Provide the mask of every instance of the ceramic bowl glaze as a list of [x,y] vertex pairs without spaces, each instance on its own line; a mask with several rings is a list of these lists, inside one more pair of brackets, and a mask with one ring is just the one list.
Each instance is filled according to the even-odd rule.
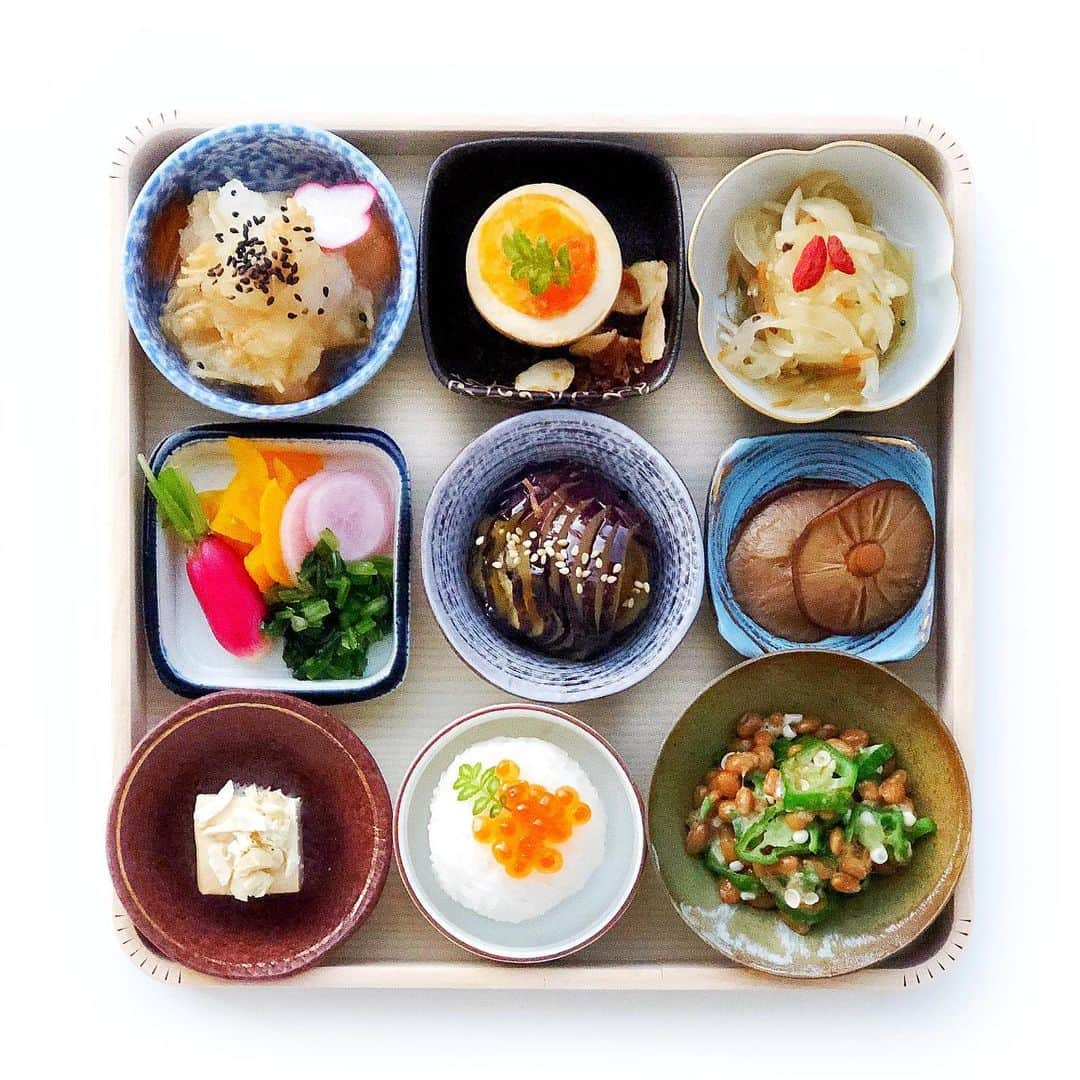
[[400,448],[388,435],[375,429],[332,425],[273,423],[229,424],[196,426],[168,436],[152,453],[150,463],[155,473],[168,464],[181,468],[199,491],[225,488],[235,473],[235,464],[225,444],[229,436],[243,437],[271,447],[323,455],[326,469],[349,469],[361,465],[382,477],[397,506],[391,553],[394,559],[394,631],[370,648],[366,674],[356,679],[305,681],[294,678],[283,661],[281,641],[274,642],[263,656],[254,659],[231,656],[214,638],[185,573],[185,548],[161,523],[155,502],[147,489],[143,496],[143,612],[148,646],[158,677],[174,692],[190,698],[218,690],[246,688],[287,692],[321,704],[339,704],[367,700],[389,693],[403,681],[408,661],[411,513],[409,472]]
[[[628,427],[601,414],[563,409],[520,414],[496,425],[467,446],[435,485],[424,519],[421,548],[423,578],[429,603],[443,633],[464,661],[483,678],[517,697],[550,702],[580,701],[618,693],[648,677],[670,655],[689,628],[699,608],[704,586],[704,553],[700,527],[692,499],[677,472],[655,448]],[[576,661],[550,657],[508,639],[486,615],[468,582],[467,563],[475,537],[476,524],[501,487],[532,466],[565,460],[580,461],[600,471],[652,520],[656,546],[650,605],[628,636],[592,660]]]
[[[407,772],[395,809],[394,840],[397,862],[405,887],[421,912],[443,935],[468,950],[487,959],[520,964],[540,963],[566,956],[591,944],[615,925],[628,907],[645,864],[645,809],[628,771],[611,746],[593,730],[567,714],[540,705],[508,704],[491,706],[460,718],[439,733],[419,754]],[[563,750],[583,768],[604,803],[606,825],[603,860],[580,891],[540,916],[516,924],[500,922],[477,914],[452,899],[441,887],[432,867],[428,829],[431,801],[437,783],[454,758],[474,744],[497,737],[528,737],[542,739]]]
[[[649,825],[652,856],[679,915],[703,940],[731,959],[769,973],[797,978],[840,975],[880,962],[913,941],[933,922],[952,894],[966,860],[971,826],[970,793],[965,769],[953,737],[930,706],[887,670],[851,656],[815,650],[773,654],[738,665],[706,688],[687,709],[665,740],[653,777],[649,800]],[[733,737],[738,719],[749,710],[810,713],[843,727],[862,726],[877,740],[894,742],[900,767],[906,769],[918,813],[934,817],[938,832],[918,842],[913,861],[901,874],[873,881],[872,887],[857,896],[840,898],[831,917],[802,937],[788,928],[774,912],[721,903],[716,880],[700,858],[685,853],[685,821],[696,784]]]
[[[704,353],[719,378],[742,402],[773,418],[792,423],[807,423],[827,419],[843,411],[875,412],[893,408],[914,396],[934,379],[950,357],[960,328],[961,302],[953,271],[954,243],[952,227],[940,195],[920,172],[897,154],[868,142],[834,142],[811,151],[773,150],[748,159],[722,178],[707,198],[690,232],[688,270],[698,297],[698,331]],[[906,325],[881,368],[879,394],[857,405],[796,407],[774,404],[775,393],[767,382],[743,378],[718,361],[720,318],[736,318],[737,305],[727,285],[734,219],[745,209],[775,195],[809,173],[821,170],[834,171],[872,202],[875,226],[891,240],[914,253],[913,299]]]
[[[215,694],[187,704],[153,728],[135,749],[120,778],[109,811],[107,839],[108,862],[116,893],[139,933],[170,958],[204,974],[227,979],[262,980],[287,975],[311,966],[361,925],[377,903],[387,875],[391,853],[391,803],[379,768],[359,738],[324,710],[283,694],[240,691]],[[204,896],[197,890],[193,814],[196,795],[217,792],[229,780],[279,789],[302,800],[300,821],[302,874],[300,891],[241,902],[227,896]]]
[[[667,382],[677,358],[681,336],[685,272],[681,199],[675,172],[662,157],[630,146],[584,139],[517,137],[475,141],[453,146],[433,163],[426,188],[420,230],[420,317],[431,370],[443,385],[455,392],[523,408],[557,405],[601,406],[625,398],[651,393]],[[640,260],[661,259],[668,263],[668,289],[664,305],[667,336],[663,358],[648,366],[645,378],[634,385],[606,392],[590,391],[540,392],[515,390],[515,376],[542,358],[567,357],[567,348],[541,349],[513,341],[492,328],[475,309],[466,285],[465,258],[469,237],[477,221],[498,197],[517,187],[534,183],[558,183],[577,191],[593,202],[609,221],[619,242],[625,266]]]
[[[365,385],[386,363],[400,340],[414,303],[416,280],[416,252],[410,223],[397,193],[374,163],[348,142],[328,132],[294,125],[272,124],[245,124],[211,130],[185,143],[158,166],[140,192],[131,210],[124,243],[123,272],[125,300],[132,329],[148,358],[169,381],[188,396],[213,409],[249,419],[288,419],[312,414],[342,402]],[[163,335],[159,320],[170,285],[155,281],[147,266],[149,233],[158,213],[176,197],[191,198],[200,190],[215,189],[235,178],[256,191],[292,191],[308,180],[329,184],[364,180],[374,187],[393,227],[398,247],[399,277],[377,318],[372,340],[363,348],[336,361],[333,384],[315,397],[284,404],[264,404],[253,399],[248,388],[201,381],[191,375],[178,349]]]
[[[806,647],[769,632],[749,617],[736,602],[727,573],[727,553],[745,515],[777,489],[803,481],[839,481],[859,487],[885,479],[900,480],[915,489],[934,521],[935,513],[933,466],[928,455],[911,438],[826,431],[786,433],[739,439],[722,455],[711,483],[706,514],[706,542],[709,588],[721,636],[743,656],[752,657],[765,653]],[[919,599],[907,614],[881,630],[861,635],[833,635],[816,644],[818,648],[838,650],[878,663],[913,658],[929,641],[934,617],[936,555],[932,555],[927,582]]]

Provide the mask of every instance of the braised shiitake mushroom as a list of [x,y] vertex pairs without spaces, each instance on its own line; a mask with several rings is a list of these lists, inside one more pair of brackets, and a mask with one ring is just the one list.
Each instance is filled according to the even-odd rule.
[[814,643],[828,636],[828,632],[807,618],[798,605],[792,579],[791,561],[794,545],[810,522],[849,495],[852,489],[849,485],[833,484],[828,486],[804,487],[776,494],[763,506],[749,513],[739,528],[727,555],[727,573],[736,601],[749,617],[770,633],[794,642]]
[[791,566],[792,581],[800,610],[813,623],[834,634],[862,634],[878,630],[896,621],[911,609],[926,585],[934,544],[934,525],[921,498],[910,486],[898,481],[884,480],[860,489],[809,521],[793,548]]

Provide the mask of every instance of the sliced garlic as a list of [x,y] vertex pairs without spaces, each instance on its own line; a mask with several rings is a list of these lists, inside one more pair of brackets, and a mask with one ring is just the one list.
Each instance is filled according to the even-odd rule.
[[575,368],[569,361],[561,359],[539,361],[517,375],[514,388],[519,391],[544,392],[559,393],[569,388],[575,378]]
[[[624,270],[623,282],[613,306],[615,312],[626,315],[639,315],[645,312],[657,298],[662,299],[666,292],[668,281],[668,267],[664,261],[639,261]],[[632,277],[636,287],[628,287],[626,276]]]

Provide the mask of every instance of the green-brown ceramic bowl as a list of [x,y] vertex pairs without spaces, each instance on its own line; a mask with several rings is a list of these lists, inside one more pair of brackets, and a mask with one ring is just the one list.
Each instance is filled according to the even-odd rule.
[[[852,656],[818,650],[799,650],[764,656],[736,666],[705,689],[689,707],[666,738],[654,775],[649,796],[649,824],[652,855],[680,917],[706,942],[731,959],[761,971],[798,979],[846,974],[881,961],[909,944],[932,923],[952,894],[964,866],[971,830],[971,804],[967,775],[955,741],[933,709],[900,680],[881,667]],[[907,770],[917,813],[934,817],[938,832],[918,842],[913,861],[900,875],[877,879],[859,896],[840,898],[831,917],[804,937],[790,930],[774,912],[719,901],[717,881],[701,860],[684,852],[685,818],[691,807],[693,790],[712,763],[713,756],[731,742],[738,719],[747,711],[809,713],[843,728],[860,725],[876,740],[895,743],[899,765]]]

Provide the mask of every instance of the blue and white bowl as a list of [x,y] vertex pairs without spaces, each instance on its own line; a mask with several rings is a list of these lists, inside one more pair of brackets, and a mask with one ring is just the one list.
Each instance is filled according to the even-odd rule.
[[[553,703],[589,700],[623,691],[646,678],[662,664],[686,634],[700,606],[704,587],[704,546],[696,510],[686,486],[672,465],[640,435],[607,416],[566,409],[521,414],[499,423],[471,443],[448,468],[432,490],[423,525],[421,552],[423,578],[430,605],[441,629],[461,658],[484,679],[518,697]],[[477,522],[501,487],[534,465],[574,460],[596,468],[652,519],[657,563],[652,572],[652,603],[630,633],[598,657],[582,661],[550,657],[509,640],[486,615],[468,580],[467,565]]]
[[[214,409],[249,419],[286,419],[309,415],[338,404],[360,389],[383,367],[398,344],[412,310],[416,286],[416,253],[411,225],[397,193],[374,163],[349,143],[328,132],[294,125],[248,124],[213,129],[182,145],[155,170],[137,197],[130,214],[123,251],[124,294],[131,327],[148,358],[169,381],[188,396]],[[337,381],[324,392],[304,400],[282,404],[264,404],[249,399],[247,388],[207,383],[192,376],[179,350],[164,336],[159,321],[170,284],[155,281],[148,268],[147,253],[151,226],[160,210],[178,196],[190,199],[200,190],[216,189],[234,178],[256,191],[291,191],[309,180],[328,184],[365,180],[375,188],[396,234],[400,274],[377,319],[372,340],[353,355],[342,358]]]
[[[806,645],[774,635],[752,620],[737,604],[727,573],[727,554],[739,526],[749,510],[775,490],[801,480],[838,481],[859,487],[883,480],[898,480],[911,486],[922,499],[936,527],[933,468],[928,454],[909,438],[828,431],[775,434],[741,439],[732,444],[720,459],[711,484],[706,513],[706,539],[709,586],[721,636],[741,655],[751,657],[792,649],[806,649]],[[814,644],[815,648],[839,651],[880,663],[913,658],[929,642],[934,614],[936,555],[932,556],[926,587],[913,608],[900,620],[880,630],[862,635],[834,635]]]

